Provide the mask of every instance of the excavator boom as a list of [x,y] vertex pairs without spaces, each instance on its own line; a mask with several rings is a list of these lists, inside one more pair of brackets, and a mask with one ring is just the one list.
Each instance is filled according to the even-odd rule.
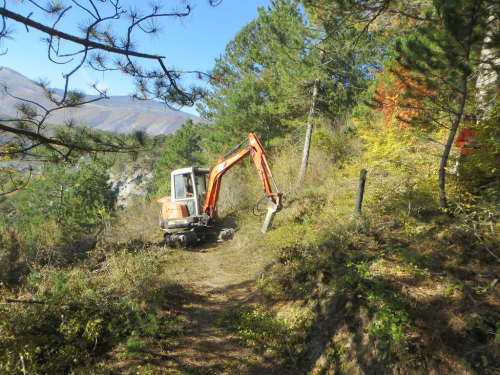
[[[219,158],[218,162],[212,169],[209,175],[205,203],[203,211],[211,217],[215,215],[215,208],[218,200],[222,176],[230,169],[248,156],[251,156],[255,164],[260,179],[263,185],[265,193],[268,199],[268,210],[262,231],[264,234],[271,224],[275,214],[282,208],[281,200],[282,194],[277,187],[263,147],[260,141],[254,133],[250,133],[248,138],[227,154]],[[248,146],[237,152],[235,151],[248,141]],[[275,190],[270,186],[272,181]]]

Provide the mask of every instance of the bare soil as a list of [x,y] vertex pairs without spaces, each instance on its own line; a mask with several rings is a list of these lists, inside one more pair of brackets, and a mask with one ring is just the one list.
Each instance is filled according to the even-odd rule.
[[260,254],[250,253],[241,244],[235,245],[230,241],[222,244],[205,245],[186,250],[176,250],[169,258],[167,267],[171,280],[182,287],[182,299],[179,314],[182,320],[182,327],[177,335],[158,345],[158,352],[154,354],[154,374],[276,374],[293,373],[270,361],[253,348],[241,346],[238,337],[216,323],[222,312],[248,304],[257,303],[262,299],[255,281],[262,273],[266,265],[272,261],[272,257]]

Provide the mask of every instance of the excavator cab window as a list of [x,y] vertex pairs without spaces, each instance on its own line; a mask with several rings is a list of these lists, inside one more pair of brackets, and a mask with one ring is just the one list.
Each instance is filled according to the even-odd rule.
[[180,174],[174,176],[175,197],[176,199],[180,199],[189,198],[186,193],[186,189],[185,189],[188,184],[188,181],[190,181],[190,175],[188,174]]
[[195,204],[194,187],[192,182],[192,178],[190,173],[180,174],[174,175],[174,186],[175,200],[186,204],[188,211],[188,215],[196,215],[195,208]]

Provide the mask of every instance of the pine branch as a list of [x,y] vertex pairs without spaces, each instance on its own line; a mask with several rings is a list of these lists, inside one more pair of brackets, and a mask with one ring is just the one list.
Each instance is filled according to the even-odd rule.
[[36,29],[54,37],[55,37],[70,41],[83,46],[102,50],[116,54],[136,57],[146,59],[156,60],[166,58],[163,56],[155,55],[126,50],[91,41],[91,40],[86,39],[62,32],[34,21],[4,8],[0,8],[0,15]]

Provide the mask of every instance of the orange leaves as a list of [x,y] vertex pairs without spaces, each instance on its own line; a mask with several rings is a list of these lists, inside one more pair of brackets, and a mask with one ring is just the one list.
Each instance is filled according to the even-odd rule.
[[400,66],[396,66],[389,72],[382,72],[379,87],[376,88],[376,95],[375,99],[378,105],[378,109],[384,113],[384,123],[389,124],[392,119],[396,119],[398,127],[401,128],[409,126],[411,122],[417,119],[420,115],[423,109],[423,102],[430,94],[422,82],[422,79],[412,72]]

